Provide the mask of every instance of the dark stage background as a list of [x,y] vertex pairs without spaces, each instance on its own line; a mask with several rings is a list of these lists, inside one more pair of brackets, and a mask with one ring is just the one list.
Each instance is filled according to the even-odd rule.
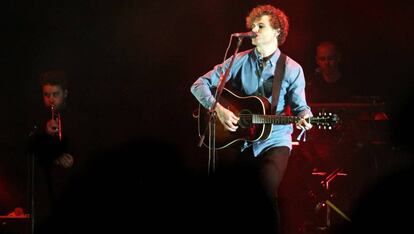
[[[198,148],[197,125],[191,113],[199,106],[189,91],[192,82],[222,60],[231,33],[246,31],[244,19],[251,8],[262,3],[271,3],[284,10],[290,18],[291,29],[286,43],[280,48],[304,67],[306,74],[314,69],[314,48],[320,40],[335,40],[342,46],[345,61],[352,74],[349,78],[363,97],[375,96],[385,101],[390,127],[387,133],[391,139],[389,146],[410,155],[409,142],[404,133],[412,133],[412,124],[407,117],[413,98],[412,66],[413,42],[413,4],[405,1],[329,1],[325,0],[275,1],[212,0],[174,1],[97,1],[85,0],[81,1],[8,1],[2,3],[1,63],[2,67],[1,87],[0,178],[0,214],[6,214],[17,206],[28,207],[26,194],[27,164],[24,149],[31,122],[31,114],[42,106],[36,79],[41,71],[54,68],[64,68],[70,76],[70,91],[68,103],[77,115],[77,135],[76,176],[70,190],[62,203],[71,208],[68,214],[78,217],[71,224],[73,230],[82,224],[92,231],[92,222],[108,221],[110,228],[122,228],[127,223],[138,222],[130,213],[146,216],[138,225],[147,226],[146,220],[159,220],[180,231],[207,225],[209,217],[204,211],[211,211],[208,187],[204,177],[207,172],[207,150]],[[251,48],[249,41],[244,40],[242,49]],[[177,217],[177,211],[185,214]]]

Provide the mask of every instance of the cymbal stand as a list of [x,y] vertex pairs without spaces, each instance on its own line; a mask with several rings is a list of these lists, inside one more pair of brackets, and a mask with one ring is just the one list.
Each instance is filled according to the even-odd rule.
[[325,178],[320,182],[322,186],[325,190],[327,195],[328,195],[328,198],[321,202],[317,204],[320,205],[326,209],[325,221],[325,225],[324,227],[320,227],[317,229],[324,230],[328,230],[331,228],[332,224],[331,216],[332,210],[336,211],[340,216],[348,221],[350,221],[350,219],[339,209],[332,203],[329,199],[333,197],[333,193],[331,195],[330,184],[337,176],[347,176],[348,174],[343,172],[343,168],[338,168],[329,173],[328,172],[320,171],[312,172],[312,175],[317,176],[325,176]]

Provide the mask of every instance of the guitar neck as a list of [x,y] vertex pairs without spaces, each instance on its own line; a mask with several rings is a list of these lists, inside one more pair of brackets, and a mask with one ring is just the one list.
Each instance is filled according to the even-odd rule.
[[[275,124],[284,125],[293,123],[297,123],[300,119],[300,117],[294,116],[285,116],[267,115],[263,115],[253,114],[249,116],[244,116],[245,119],[247,117],[249,122],[253,124]],[[309,117],[305,119],[308,123],[317,125],[319,128],[330,129],[332,125],[338,121],[338,119],[336,115],[332,115],[328,114],[330,115],[325,115]]]
[[300,119],[299,117],[295,116],[286,116],[266,115],[258,115],[255,114],[251,115],[251,122],[254,124],[289,124],[298,122]]

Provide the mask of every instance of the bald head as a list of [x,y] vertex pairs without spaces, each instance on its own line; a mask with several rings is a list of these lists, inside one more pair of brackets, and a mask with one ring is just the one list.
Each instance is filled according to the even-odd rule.
[[316,49],[316,57],[315,55],[316,62],[318,66],[318,70],[323,74],[325,78],[330,77],[331,77],[335,74],[339,74],[339,64],[341,60],[341,56],[340,52],[335,44],[331,42],[327,41],[326,41],[319,44]]

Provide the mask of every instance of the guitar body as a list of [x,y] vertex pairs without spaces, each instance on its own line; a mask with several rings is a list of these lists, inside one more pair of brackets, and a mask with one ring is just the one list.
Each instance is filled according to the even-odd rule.
[[[252,142],[267,139],[272,131],[272,123],[264,124],[256,124],[252,123],[252,114],[270,115],[271,106],[269,102],[266,98],[258,96],[249,96],[241,97],[224,88],[218,103],[230,110],[240,118],[236,132],[231,132],[225,129],[218,118],[216,118],[215,137],[215,149],[222,149],[232,144],[242,141],[247,141]],[[199,105],[198,121],[199,137],[205,132],[206,134],[206,138],[203,143],[204,145],[208,147],[208,129],[205,131],[209,124],[210,112],[206,109]]]

